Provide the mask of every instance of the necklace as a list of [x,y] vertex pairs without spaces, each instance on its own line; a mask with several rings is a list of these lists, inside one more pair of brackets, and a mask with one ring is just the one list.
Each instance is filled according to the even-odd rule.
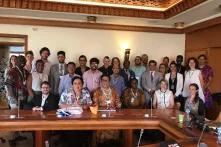
[[196,70],[190,70],[189,73],[190,80],[191,79],[195,71]]
[[131,103],[134,103],[134,100],[137,98],[138,92],[137,88],[135,94],[132,89],[133,88],[130,89],[132,94]]
[[111,88],[108,88],[108,90],[106,90],[103,88],[101,88],[103,94],[105,98],[105,101],[107,105],[110,105],[111,101],[111,96],[112,92]]

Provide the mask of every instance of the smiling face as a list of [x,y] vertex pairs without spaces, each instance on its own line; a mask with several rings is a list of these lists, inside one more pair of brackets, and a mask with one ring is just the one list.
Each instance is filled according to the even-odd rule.
[[120,67],[118,66],[113,66],[112,71],[114,72],[112,73],[116,75],[119,74],[120,70]]
[[34,58],[31,54],[27,54],[25,57],[28,63],[32,63],[32,62]]
[[45,50],[46,51],[42,51],[41,56],[42,60],[47,60],[49,56],[49,52]]
[[80,66],[86,66],[87,61],[86,58],[82,57],[79,59],[79,62]]
[[105,76],[103,76],[101,80],[101,87],[106,88],[106,89],[110,87],[110,81],[109,77]]
[[203,56],[201,56],[198,60],[200,66],[202,66],[206,64],[206,58]]
[[136,89],[137,87],[137,80],[133,79],[130,84],[131,88]]
[[43,73],[44,67],[44,62],[37,62],[36,65],[36,71],[39,73]]
[[76,67],[74,64],[68,64],[67,69],[68,73],[72,75],[75,73]]
[[72,87],[76,93],[77,90],[78,92],[82,90],[83,86],[83,84],[81,80],[79,79],[75,79],[72,84],[73,84]]
[[196,68],[196,64],[194,60],[192,58],[189,62],[189,65],[190,69],[195,69]]
[[167,82],[165,81],[161,81],[160,86],[161,91],[166,91],[168,86],[167,87]]
[[42,94],[48,95],[50,90],[50,86],[47,84],[42,84],[41,88]]
[[63,54],[59,54],[57,57],[57,58],[59,62],[60,63],[64,63],[65,61],[65,56]]
[[12,67],[16,66],[17,62],[17,57],[16,56],[12,56],[10,60],[10,62],[12,65]]
[[175,64],[171,64],[170,67],[171,72],[176,72],[177,70],[176,65]]

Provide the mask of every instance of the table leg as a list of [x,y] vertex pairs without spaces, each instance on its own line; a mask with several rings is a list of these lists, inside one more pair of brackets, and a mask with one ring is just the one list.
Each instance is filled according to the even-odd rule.
[[45,131],[35,131],[35,147],[44,147],[45,145]]
[[124,147],[133,147],[133,130],[129,129],[131,130],[124,130]]

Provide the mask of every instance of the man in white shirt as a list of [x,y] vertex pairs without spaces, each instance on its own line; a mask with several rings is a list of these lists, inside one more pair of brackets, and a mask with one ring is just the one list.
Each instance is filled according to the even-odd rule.
[[[44,63],[44,69],[43,73],[47,74],[48,75],[49,75],[51,66],[51,62],[47,60],[49,59],[48,58],[50,55],[50,51],[47,47],[43,47],[42,49],[41,47],[40,53],[39,51],[41,58],[42,61],[43,59]],[[36,71],[36,69],[35,65],[36,59],[35,62],[33,64],[32,72]]]

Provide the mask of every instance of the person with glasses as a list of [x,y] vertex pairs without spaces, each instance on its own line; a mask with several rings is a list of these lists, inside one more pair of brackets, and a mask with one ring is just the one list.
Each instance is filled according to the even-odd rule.
[[100,85],[100,78],[102,74],[98,69],[99,60],[96,58],[91,58],[90,61],[90,65],[91,69],[85,72],[84,71],[83,77],[84,83],[84,87],[87,87],[92,94],[93,92],[93,91],[97,89]]
[[81,55],[79,58],[79,67],[77,67],[75,73],[81,76],[83,76],[84,72],[88,71],[90,68],[86,65],[87,63],[87,59],[85,55]]

